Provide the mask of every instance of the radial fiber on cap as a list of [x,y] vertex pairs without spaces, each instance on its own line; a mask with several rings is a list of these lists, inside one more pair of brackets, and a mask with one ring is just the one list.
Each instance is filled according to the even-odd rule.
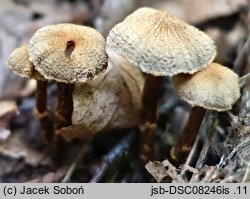
[[38,30],[31,39],[29,49],[30,60],[34,63],[36,69],[48,79],[53,79],[60,82],[73,83],[76,81],[80,82],[84,82],[88,79],[92,79],[100,72],[106,68],[107,64],[107,56],[105,50],[105,41],[101,34],[92,28],[71,24],[59,24],[55,25],[48,25]]
[[182,99],[194,106],[200,106],[205,108],[219,111],[223,111],[231,109],[232,105],[239,99],[240,95],[240,90],[238,80],[238,76],[233,71],[228,68],[215,63],[212,63],[211,65],[203,70],[196,73],[192,75],[186,74],[180,74],[172,77],[172,81],[174,86],[179,93]]
[[20,47],[15,49],[11,54],[8,60],[7,64],[8,66],[13,72],[22,77],[28,78],[32,78],[38,80],[43,80],[44,78],[36,71],[34,65],[29,61],[28,52],[28,46],[26,45],[24,45]]
[[126,57],[135,65],[139,66],[145,73],[149,73],[156,76],[171,76],[180,73],[189,73],[191,74],[204,68],[211,63],[215,56],[216,52],[214,42],[204,33],[192,26],[176,18],[166,11],[160,11],[149,8],[140,8],[130,15],[122,22],[113,27],[108,36],[107,41],[107,45]]

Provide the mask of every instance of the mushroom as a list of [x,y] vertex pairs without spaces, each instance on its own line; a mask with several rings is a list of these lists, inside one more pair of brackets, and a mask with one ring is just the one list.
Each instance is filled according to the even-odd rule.
[[57,82],[58,92],[58,101],[56,115],[56,122],[55,126],[56,130],[56,134],[54,137],[54,144],[52,144],[52,151],[55,158],[59,157],[61,152],[63,141],[62,137],[58,132],[61,128],[71,125],[71,119],[73,108],[72,93],[74,89],[74,82],[86,82],[87,80],[96,78],[98,74],[106,69],[107,65],[107,55],[105,51],[105,41],[102,35],[94,29],[89,27],[66,23],[63,24],[51,25],[46,26],[38,30],[29,41],[29,60],[35,65],[35,69],[47,79],[55,80]]
[[29,57],[31,62],[35,64],[35,69],[47,79],[49,79],[57,81],[58,91],[58,98],[56,130],[71,124],[71,116],[73,107],[72,100],[73,84],[76,82],[85,82],[90,79],[94,79],[100,72],[106,69],[107,65],[107,56],[105,50],[105,41],[101,34],[92,28],[83,26],[64,23],[66,24],[49,25],[40,29],[34,34],[29,43]]
[[187,102],[193,106],[187,122],[177,143],[171,150],[171,156],[174,161],[179,164],[185,163],[185,161],[191,149],[207,109],[218,111],[223,111],[230,110],[235,102],[239,99],[240,95],[240,91],[238,77],[233,71],[226,67],[216,63],[211,63],[208,67],[192,75],[188,74],[179,74],[172,77],[172,82],[174,86],[183,100]]
[[143,110],[142,108],[140,125],[141,133],[141,158],[143,162],[147,162],[153,155],[152,150],[156,125],[157,102],[159,100],[161,88],[165,76],[172,76],[181,73],[188,73],[192,74],[206,67],[211,63],[215,56],[216,52],[214,43],[206,34],[178,19],[166,11],[157,10],[150,8],[140,8],[127,17],[123,21],[112,28],[107,38],[107,45],[114,50],[125,57],[136,66],[140,67],[142,71],[146,74],[146,78],[142,98]]
[[47,81],[39,72],[35,70],[35,67],[32,62],[29,61],[28,50],[28,45],[24,45],[20,47],[15,49],[10,56],[7,64],[8,66],[13,72],[22,77],[35,79],[37,83],[36,94],[35,93],[36,105],[35,110],[37,114],[38,118],[42,131],[42,136],[44,141],[48,143],[49,142],[50,142],[53,136],[53,125],[48,115],[47,104]]

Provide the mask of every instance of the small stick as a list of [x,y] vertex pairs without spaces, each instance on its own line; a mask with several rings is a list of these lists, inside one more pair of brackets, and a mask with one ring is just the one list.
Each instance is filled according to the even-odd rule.
[[208,152],[208,150],[212,142],[212,139],[217,125],[217,121],[216,118],[217,114],[215,112],[215,114],[212,118],[212,122],[210,128],[206,137],[205,142],[203,146],[201,151],[200,156],[196,164],[196,168],[199,170],[201,170],[203,168],[205,161],[204,161]]
[[235,72],[239,74],[240,75],[244,74],[244,67],[246,66],[247,62],[250,49],[250,35],[249,35],[247,40],[244,45],[242,49],[237,56],[235,60],[233,68],[234,68]]
[[[70,180],[75,170],[78,166],[82,160],[84,156],[87,152],[91,150],[90,148],[91,148],[89,144],[85,144],[80,150],[77,156],[71,165],[66,174],[64,177],[61,182],[63,183],[67,183],[71,181]],[[89,140],[88,143],[90,142]]]
[[98,171],[92,178],[89,182],[94,183],[99,182],[104,175],[105,173],[112,164],[117,159],[128,150],[131,144],[135,137],[135,133],[131,133],[124,138],[111,149],[103,158],[101,163],[98,167],[97,171]]

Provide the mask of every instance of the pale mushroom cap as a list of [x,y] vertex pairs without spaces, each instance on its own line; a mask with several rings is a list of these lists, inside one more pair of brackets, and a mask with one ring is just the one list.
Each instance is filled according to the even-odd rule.
[[107,38],[107,45],[119,53],[125,56],[135,65],[140,67],[143,72],[151,74],[155,76],[172,76],[179,73],[189,73],[191,74],[200,70],[208,66],[213,60],[216,54],[216,49],[213,41],[207,35],[196,28],[176,18],[166,11],[160,11],[149,8],[140,8],[130,15],[122,22],[113,27]]
[[20,47],[15,49],[11,54],[8,60],[7,64],[8,66],[13,72],[22,77],[28,78],[32,78],[38,80],[43,80],[44,78],[36,71],[35,70],[34,65],[29,61],[28,52],[28,45],[24,45]]
[[233,71],[226,67],[220,65],[216,63],[212,63],[211,65],[203,70],[196,73],[192,75],[186,74],[179,74],[172,77],[172,82],[182,99],[186,101],[190,104],[194,106],[199,106],[204,108],[209,109],[220,111],[230,110],[233,104],[239,99],[240,95],[240,90],[238,80],[238,76]]
[[71,24],[58,24],[56,25],[48,25],[38,30],[30,40],[29,53],[30,59],[34,64],[36,69],[48,79],[56,80],[60,82],[73,83],[76,81],[80,82],[84,82],[89,79],[95,78],[100,72],[107,68],[107,56],[105,50],[105,41],[102,35],[93,28]]

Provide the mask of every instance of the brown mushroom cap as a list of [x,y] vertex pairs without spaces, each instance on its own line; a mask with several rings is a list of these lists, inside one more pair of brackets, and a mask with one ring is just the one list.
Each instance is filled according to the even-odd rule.
[[24,45],[20,47],[15,49],[10,56],[7,63],[8,66],[13,72],[22,77],[28,78],[32,78],[38,80],[44,80],[44,77],[38,73],[35,69],[34,65],[29,61],[28,52],[28,45]]
[[105,50],[105,41],[102,35],[95,30],[95,29],[83,26],[71,24],[59,24],[55,25],[48,25],[38,30],[30,40],[29,53],[30,59],[34,64],[36,69],[48,79],[56,80],[60,82],[73,83],[76,81],[81,82],[85,82],[86,80],[94,78],[97,74],[106,68],[107,64],[107,56]]
[[188,74],[179,74],[172,77],[172,82],[182,99],[186,101],[190,104],[194,106],[199,106],[205,108],[219,111],[223,111],[231,109],[232,105],[239,99],[240,95],[240,90],[238,80],[238,76],[233,71],[226,67],[220,65],[216,63],[212,63],[211,65],[203,70],[196,73],[192,75]]
[[216,55],[216,51],[214,43],[207,35],[194,27],[176,18],[166,11],[160,11],[150,8],[140,8],[130,15],[122,22],[113,27],[107,38],[107,45],[126,57],[135,65],[139,66],[143,72],[151,74],[155,76],[171,76],[180,73],[189,73],[191,74],[200,70],[208,66],[212,61]]

